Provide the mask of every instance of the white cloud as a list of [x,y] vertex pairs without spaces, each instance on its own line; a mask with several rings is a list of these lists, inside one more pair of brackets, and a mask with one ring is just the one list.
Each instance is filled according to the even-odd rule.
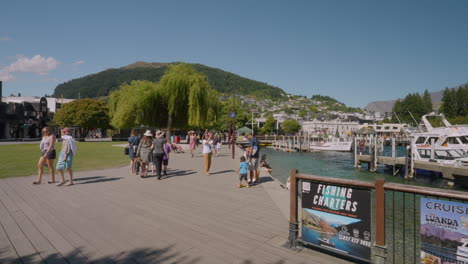
[[4,37],[0,37],[0,41],[8,41],[13,40],[11,38],[7,36],[2,36]]
[[71,64],[74,66],[77,66],[81,64],[86,63],[82,60],[78,60],[80,61],[77,61]]
[[45,58],[40,55],[36,55],[30,58],[21,55],[18,56],[16,61],[9,65],[0,69],[0,79],[4,81],[11,81],[15,79],[14,73],[33,73],[37,75],[44,76],[48,74],[48,73],[56,68],[61,63],[52,57]]

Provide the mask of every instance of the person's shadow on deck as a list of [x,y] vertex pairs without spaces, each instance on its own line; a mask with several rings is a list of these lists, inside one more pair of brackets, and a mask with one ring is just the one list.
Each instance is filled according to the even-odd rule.
[[225,170],[221,171],[215,172],[210,172],[211,175],[222,174],[222,173],[235,172],[235,170]]
[[[191,170],[186,170],[172,169],[168,169],[167,171],[167,175],[162,175],[162,180],[172,178],[172,177],[187,176],[192,174],[196,174],[198,172]],[[156,177],[158,176],[154,173],[149,173],[147,177],[146,178]]]
[[91,177],[75,178],[74,181],[79,183],[76,184],[89,184],[94,183],[107,182],[114,181],[122,179],[123,178],[110,178],[103,176],[93,176]]

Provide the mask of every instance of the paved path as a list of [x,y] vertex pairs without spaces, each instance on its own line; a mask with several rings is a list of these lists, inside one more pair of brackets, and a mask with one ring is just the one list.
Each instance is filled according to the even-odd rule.
[[76,173],[76,185],[71,187],[58,187],[46,184],[32,186],[33,177],[19,177],[0,180],[0,263],[175,263],[240,263],[245,264],[268,263],[282,264],[289,263],[348,263],[308,249],[298,253],[282,247],[288,236],[287,205],[287,194],[269,177],[262,178],[263,184],[250,188],[236,189],[237,179],[235,172],[238,162],[231,159],[226,146],[221,156],[213,158],[212,176],[202,175],[202,156],[198,153],[194,159],[187,154],[171,154],[169,176],[159,181],[154,177],[143,179],[130,174],[128,166],[114,169]]

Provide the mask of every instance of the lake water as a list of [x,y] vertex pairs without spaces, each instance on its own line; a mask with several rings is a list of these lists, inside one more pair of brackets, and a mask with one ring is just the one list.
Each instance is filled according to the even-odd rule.
[[[445,184],[442,178],[428,175],[417,175],[413,180],[405,180],[403,174],[392,175],[392,168],[387,168],[384,166],[379,166],[377,172],[369,172],[365,163],[361,168],[354,168],[354,152],[334,152],[330,151],[316,152],[286,152],[262,147],[260,155],[267,154],[267,161],[273,169],[272,176],[283,183],[287,181],[291,169],[298,169],[300,173],[334,177],[338,178],[351,179],[370,181],[374,181],[378,177],[384,177],[387,182],[403,183],[407,184],[424,186],[445,188]],[[401,156],[405,154],[405,149],[401,147],[397,151],[397,156]],[[467,188],[456,183],[455,189],[462,190],[468,190]],[[390,151],[386,146],[383,152],[389,155]]]

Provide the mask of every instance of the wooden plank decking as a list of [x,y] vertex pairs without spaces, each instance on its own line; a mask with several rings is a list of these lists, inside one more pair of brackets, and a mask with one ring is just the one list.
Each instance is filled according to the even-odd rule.
[[154,177],[142,179],[128,173],[130,167],[76,173],[75,187],[60,187],[45,184],[47,177],[41,186],[32,186],[33,177],[23,177],[0,180],[0,263],[242,263],[246,264],[265,263],[348,263],[342,260],[309,250],[294,252],[282,247],[288,236],[288,221],[263,185],[248,188],[236,189],[237,177],[234,171],[237,167],[237,160],[230,159],[227,148],[220,157],[213,157],[212,176],[202,175],[202,158],[200,153],[193,159],[187,154],[172,154],[167,178],[159,181]]

